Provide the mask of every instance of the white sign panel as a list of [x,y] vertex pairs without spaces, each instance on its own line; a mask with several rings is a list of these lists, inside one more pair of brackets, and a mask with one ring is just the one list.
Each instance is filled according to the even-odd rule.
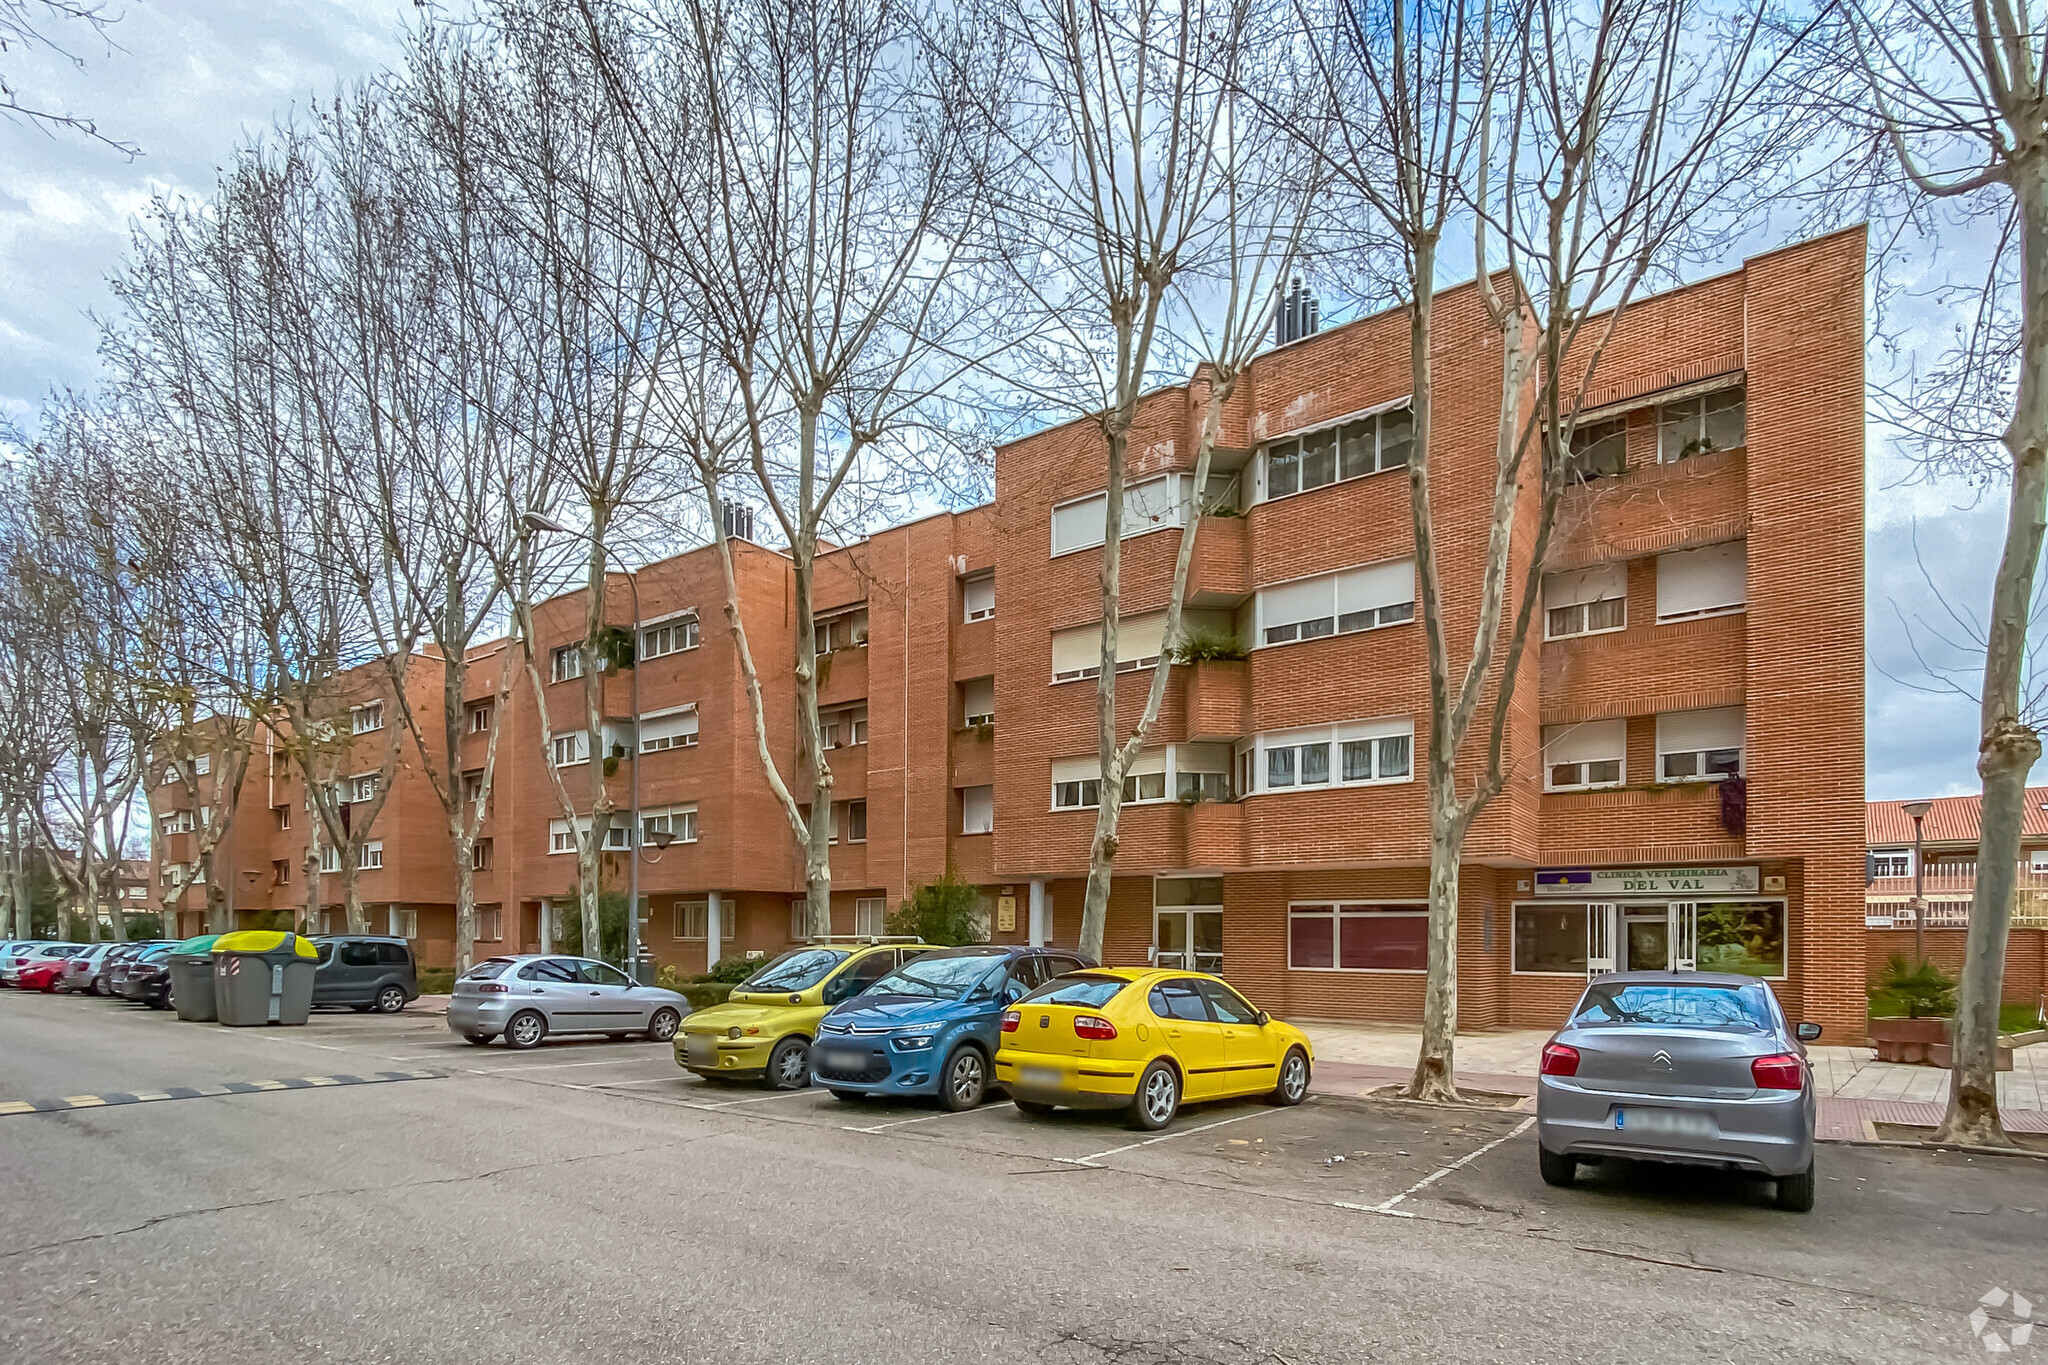
[[1642,895],[1756,894],[1761,887],[1758,867],[1688,867],[1597,869],[1539,869],[1535,875],[1535,890],[1537,895],[1603,899]]

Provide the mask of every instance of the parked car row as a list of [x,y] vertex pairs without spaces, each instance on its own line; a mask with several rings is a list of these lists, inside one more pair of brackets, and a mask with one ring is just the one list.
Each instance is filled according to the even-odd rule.
[[[172,981],[168,955],[184,941],[154,940],[119,944],[79,944],[43,941],[0,941],[0,985],[52,993],[59,991],[123,999],[166,1010],[172,1004]],[[419,997],[416,966],[410,945],[405,939],[381,936],[343,935],[312,938],[317,954],[312,1004],[393,1013]]]

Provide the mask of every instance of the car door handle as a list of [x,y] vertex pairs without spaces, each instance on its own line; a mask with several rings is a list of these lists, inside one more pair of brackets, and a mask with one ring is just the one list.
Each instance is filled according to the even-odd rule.
[[603,993],[599,990],[594,989],[588,992],[592,996],[598,996]]

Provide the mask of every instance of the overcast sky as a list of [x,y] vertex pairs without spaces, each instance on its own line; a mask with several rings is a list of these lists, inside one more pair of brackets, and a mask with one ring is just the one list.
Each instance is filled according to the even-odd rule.
[[[399,28],[416,12],[411,0],[126,0],[112,36],[116,49],[75,34],[70,48],[89,63],[81,74],[49,55],[6,55],[8,75],[30,100],[95,116],[108,136],[143,149],[133,161],[73,134],[0,123],[0,413],[30,427],[44,395],[56,387],[90,385],[97,369],[90,312],[107,308],[106,278],[119,264],[133,217],[157,193],[205,197],[236,141],[396,59]],[[1937,633],[1957,634],[1943,601],[1980,615],[2002,536],[1999,496],[1979,506],[1966,488],[1907,484],[1907,468],[1874,430],[1870,443],[1867,528],[1869,641],[1867,786],[1873,800],[1975,791],[1975,703],[1937,688],[1916,655],[1944,655]]]

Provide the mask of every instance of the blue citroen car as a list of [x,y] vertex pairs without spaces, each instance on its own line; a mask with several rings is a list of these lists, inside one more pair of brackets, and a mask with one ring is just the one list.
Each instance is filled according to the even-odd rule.
[[1052,949],[992,945],[927,952],[876,981],[868,990],[834,1008],[821,1021],[812,1051],[813,1080],[849,1103],[867,1096],[936,1096],[948,1110],[967,1110],[980,1104],[988,1090],[1003,1010],[1036,987],[1056,977],[1094,965],[1074,952]]

